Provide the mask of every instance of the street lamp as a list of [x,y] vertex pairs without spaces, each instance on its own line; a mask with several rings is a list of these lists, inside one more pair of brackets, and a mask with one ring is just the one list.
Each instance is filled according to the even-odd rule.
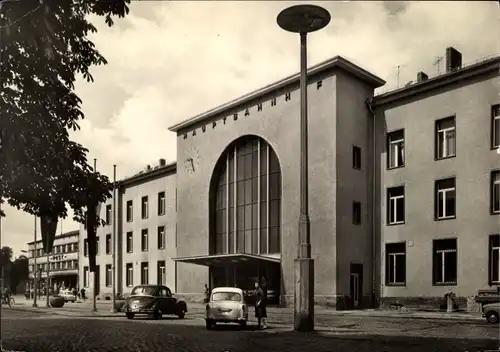
[[287,31],[300,34],[300,91],[301,95],[300,108],[300,212],[298,228],[299,235],[298,242],[298,255],[295,262],[294,322],[294,331],[314,331],[314,263],[311,257],[310,226],[308,199],[308,129],[307,76],[307,33],[323,29],[330,21],[331,17],[328,11],[321,7],[313,5],[297,5],[282,10],[277,17],[277,22],[280,27]]
[[38,289],[37,274],[37,261],[36,263],[37,255],[37,217],[35,214],[34,219],[34,241],[33,260],[34,258],[33,264],[34,262],[33,269],[33,283],[34,289],[33,302],[32,306],[35,308],[38,307],[37,302],[37,293]]

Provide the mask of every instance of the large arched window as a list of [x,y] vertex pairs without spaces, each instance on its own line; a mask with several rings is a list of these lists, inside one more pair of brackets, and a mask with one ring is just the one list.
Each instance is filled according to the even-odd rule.
[[267,254],[280,253],[281,195],[282,191],[281,182],[281,169],[275,152],[264,139],[254,136],[246,136],[235,141],[229,146],[219,160],[212,178],[210,194],[210,254],[229,254],[234,253]]

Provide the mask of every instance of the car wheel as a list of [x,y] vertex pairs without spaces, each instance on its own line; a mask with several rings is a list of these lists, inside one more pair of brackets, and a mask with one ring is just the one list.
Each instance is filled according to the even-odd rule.
[[134,314],[132,313],[126,313],[126,317],[129,319],[133,319],[134,318]]
[[488,312],[486,315],[486,319],[488,323],[495,324],[499,323],[499,315],[495,312]]
[[211,330],[216,324],[212,320],[208,319],[206,319],[206,326],[207,330]]
[[183,309],[182,309],[178,312],[177,316],[178,314],[179,319],[183,319],[185,317],[185,313]]
[[153,317],[154,319],[158,320],[162,318],[162,314],[161,310],[156,310],[155,312],[154,310]]

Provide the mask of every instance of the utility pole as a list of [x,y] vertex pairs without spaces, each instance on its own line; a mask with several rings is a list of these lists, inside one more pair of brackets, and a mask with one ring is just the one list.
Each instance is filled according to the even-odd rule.
[[37,260],[36,262],[37,256],[37,217],[35,214],[34,219],[34,249],[33,254],[34,263],[33,272],[33,283],[34,289],[33,304],[32,306],[36,308],[37,306],[38,308],[37,301],[37,290],[38,286],[37,275]]
[[[96,302],[96,291],[97,293],[96,287],[98,283],[96,272],[94,271],[92,274],[93,279],[92,298],[92,311],[95,312],[97,311]],[[96,171],[96,158],[94,158],[94,174]],[[98,215],[100,215],[99,213]]]
[[116,229],[117,225],[116,212],[116,171],[116,163],[113,167],[113,208],[112,231],[112,307],[111,311],[116,312],[115,306],[116,294],[116,253]]
[[[46,304],[47,308],[51,308],[50,303],[49,295],[50,289],[50,281],[49,277],[50,273],[50,258],[49,253],[46,253],[47,260],[46,279]],[[49,248],[48,244],[49,238],[49,236],[47,236],[47,247],[45,248]]]
[[[1,280],[1,285],[0,287],[1,291],[0,293],[3,294],[4,292],[4,267],[3,263],[0,263],[1,269],[1,275],[0,282]],[[2,238],[2,218],[0,215],[0,238]],[[2,209],[2,207],[1,209],[3,199],[0,194],[0,213]],[[0,2],[0,10],[1,8],[2,2],[1,4]]]
[[437,67],[437,73],[439,76],[440,72],[440,66],[441,62],[443,59],[443,57],[441,56],[437,56],[435,62],[432,64]]

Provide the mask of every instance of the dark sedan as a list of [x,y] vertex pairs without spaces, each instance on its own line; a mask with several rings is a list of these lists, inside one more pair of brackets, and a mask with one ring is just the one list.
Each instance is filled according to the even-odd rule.
[[127,299],[123,310],[125,311],[127,319],[133,319],[137,315],[150,315],[157,319],[161,319],[162,315],[176,315],[182,319],[187,311],[187,306],[186,302],[181,300],[179,301],[174,297],[168,287],[159,285],[141,285],[133,288],[131,294]]

